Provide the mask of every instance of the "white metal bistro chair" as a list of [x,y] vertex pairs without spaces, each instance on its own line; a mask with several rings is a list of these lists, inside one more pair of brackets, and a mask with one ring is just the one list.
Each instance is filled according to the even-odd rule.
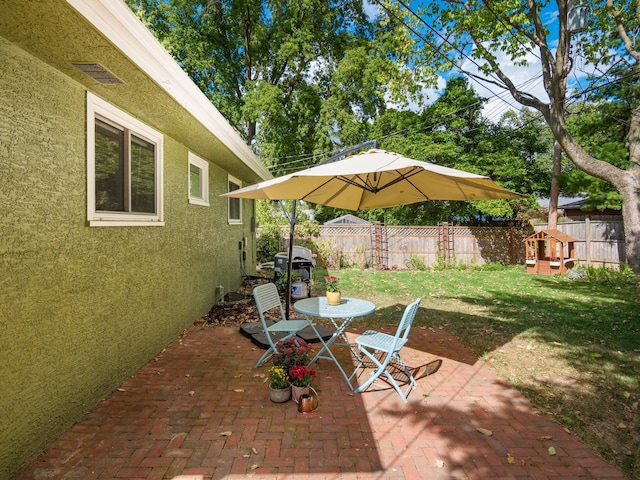
[[[274,283],[267,283],[254,288],[253,293],[256,303],[259,316],[266,338],[266,342],[269,347],[255,365],[257,369],[268,358],[277,352],[276,344],[278,340],[283,340],[287,338],[296,336],[297,333],[310,325],[315,330],[311,322],[306,319],[294,319],[288,320],[285,315],[277,288]],[[272,325],[268,325],[263,313],[276,308],[279,309],[281,319],[277,321]]]
[[[409,333],[421,300],[420,297],[406,307],[395,334],[391,335],[373,330],[368,330],[356,338],[355,342],[360,356],[359,363],[353,372],[352,377],[361,369],[373,366],[373,371],[367,380],[354,391],[360,393],[366,390],[379,376],[384,375],[384,380],[393,387],[405,403],[407,403],[407,395],[416,383],[415,379],[410,371],[400,358],[400,351],[407,342]],[[402,383],[407,382],[407,388],[403,391],[397,380],[397,371],[402,374]]]

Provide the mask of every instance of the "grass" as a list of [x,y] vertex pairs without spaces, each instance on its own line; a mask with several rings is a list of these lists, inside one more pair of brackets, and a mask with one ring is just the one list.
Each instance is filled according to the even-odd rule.
[[[391,271],[363,270],[342,270],[329,272],[340,277],[343,295],[368,299],[385,313],[360,320],[359,326],[373,326],[398,322],[389,306],[406,304],[418,297],[423,298],[415,325],[444,329],[456,337],[528,398],[539,411],[549,415],[579,437],[630,478],[640,478],[640,424],[638,406],[640,391],[640,286],[637,280],[612,277],[605,281],[573,281],[558,277],[527,275],[522,267],[507,267],[497,270]],[[314,271],[317,292],[323,292],[322,277],[327,271],[317,267]]]

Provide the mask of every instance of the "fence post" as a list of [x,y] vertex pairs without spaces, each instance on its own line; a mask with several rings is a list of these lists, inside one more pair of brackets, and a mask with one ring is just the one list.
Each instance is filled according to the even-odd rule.
[[591,265],[591,223],[590,216],[587,215],[585,218],[585,253],[587,267]]

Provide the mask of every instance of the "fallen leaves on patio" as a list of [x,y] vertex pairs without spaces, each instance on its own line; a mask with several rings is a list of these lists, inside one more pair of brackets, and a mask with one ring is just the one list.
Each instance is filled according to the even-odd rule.
[[[256,278],[252,277],[244,280],[242,286],[235,292],[230,292],[225,297],[225,301],[220,302],[212,306],[211,310],[203,317],[196,322],[198,324],[231,326],[238,326],[246,322],[257,322],[259,319],[254,299],[252,295],[253,288],[258,285],[268,282],[269,278]],[[280,318],[273,312],[268,312],[265,316],[268,319],[275,319]]]
[[492,436],[493,434],[494,433],[490,430],[483,428],[478,427],[476,430],[480,433],[486,436]]

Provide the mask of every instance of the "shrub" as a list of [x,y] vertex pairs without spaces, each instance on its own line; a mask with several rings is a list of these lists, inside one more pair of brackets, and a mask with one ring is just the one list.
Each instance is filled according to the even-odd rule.
[[574,280],[583,281],[587,279],[588,275],[586,269],[583,267],[575,267],[568,270],[567,269],[566,278],[569,280]]
[[257,259],[260,262],[264,262],[273,261],[276,255],[279,251],[281,240],[281,236],[279,230],[273,224],[262,227],[260,235],[257,239],[257,245],[256,249]]
[[408,268],[422,271],[426,270],[426,266],[425,263],[422,258],[412,253],[411,252],[409,260],[407,260],[406,264]]
[[316,246],[317,252],[323,264],[326,268],[331,269],[339,268],[342,255],[342,252],[337,247],[334,242],[330,240],[326,240],[321,242],[317,242]]
[[621,264],[619,270],[605,267],[595,267],[589,266],[586,268],[587,278],[591,281],[607,284],[630,284],[637,281],[633,271],[627,264]]

